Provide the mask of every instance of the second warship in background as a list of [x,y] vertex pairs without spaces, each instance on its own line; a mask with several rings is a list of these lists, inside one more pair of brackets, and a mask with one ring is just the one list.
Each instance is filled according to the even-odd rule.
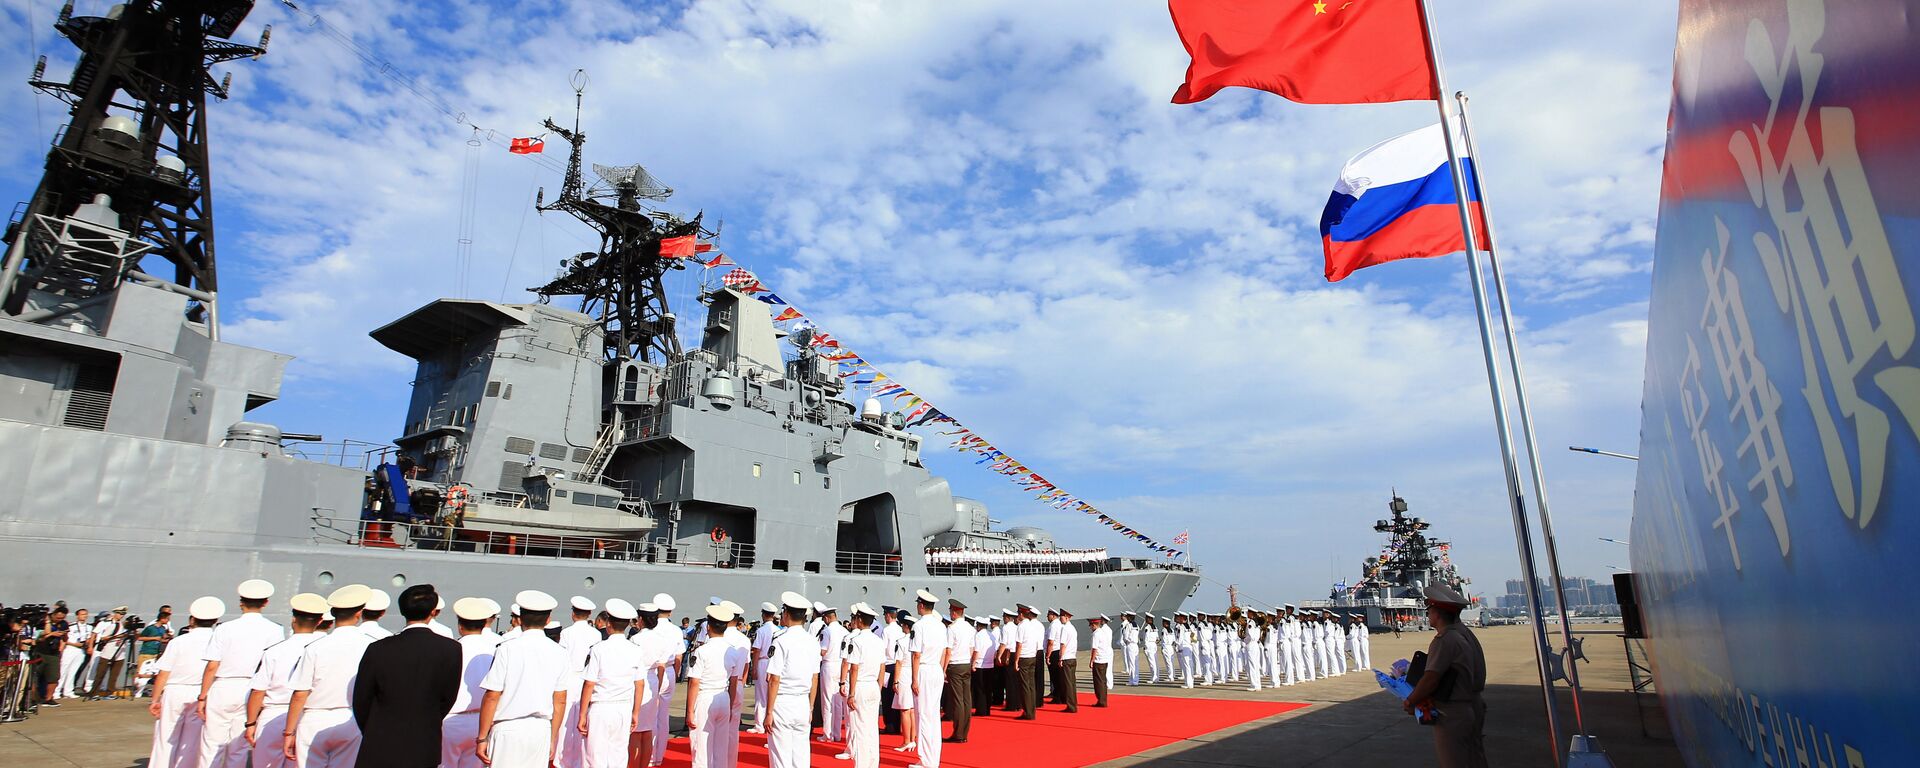
[[[1450,542],[1428,538],[1425,532],[1432,527],[1424,518],[1408,517],[1409,503],[1396,493],[1389,504],[1392,518],[1376,520],[1373,530],[1390,536],[1381,556],[1368,558],[1363,562],[1361,579],[1352,585],[1340,583],[1332,589],[1328,599],[1303,601],[1303,607],[1328,609],[1337,613],[1363,615],[1370,630],[1384,630],[1426,626],[1423,591],[1431,584],[1443,584],[1465,595],[1470,595],[1467,586],[1472,580],[1460,576],[1450,559]],[[1480,624],[1481,606],[1477,600],[1460,615],[1470,625]]]
[[[1066,607],[1083,617],[1126,610],[1170,614],[1198,585],[1193,569],[1094,549],[1063,549],[1040,528],[993,529],[984,505],[957,496],[922,464],[922,439],[873,399],[856,403],[806,331],[785,335],[762,302],[725,285],[705,288],[698,348],[684,349],[660,278],[687,265],[661,246],[714,235],[700,223],[654,207],[670,193],[637,165],[582,172],[583,132],[548,124],[571,144],[570,164],[551,209],[573,215],[600,233],[600,249],[568,258],[532,304],[442,298],[372,331],[375,341],[418,362],[403,430],[392,446],[319,442],[246,417],[278,396],[287,356],[220,340],[204,96],[226,94],[210,67],[266,51],[226,41],[252,8],[249,0],[143,0],[96,18],[63,11],[55,27],[81,50],[72,79],[32,83],[73,105],[33,197],[9,225],[0,302],[0,469],[12,486],[0,501],[0,601],[61,598],[82,605],[179,603],[253,577],[274,581],[282,595],[358,582],[385,588],[433,582],[451,594],[506,596],[525,588],[603,598],[669,592],[694,601],[716,594],[750,604],[793,589],[827,603],[907,604],[922,586],[985,611],[1020,603]],[[96,563],[98,568],[50,568],[47,563]]]

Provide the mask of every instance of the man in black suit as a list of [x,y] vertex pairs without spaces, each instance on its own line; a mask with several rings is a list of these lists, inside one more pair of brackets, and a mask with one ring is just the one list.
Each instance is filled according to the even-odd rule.
[[352,696],[352,713],[363,735],[355,768],[431,768],[440,762],[441,724],[453,705],[462,680],[462,654],[459,642],[437,635],[428,624],[437,613],[438,596],[431,585],[415,585],[404,590],[396,602],[408,624],[402,632],[373,642],[362,656]]

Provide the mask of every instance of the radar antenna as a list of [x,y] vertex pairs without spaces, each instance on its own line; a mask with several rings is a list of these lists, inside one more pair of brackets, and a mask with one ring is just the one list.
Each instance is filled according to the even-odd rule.
[[604,330],[607,360],[652,360],[666,364],[681,359],[682,352],[662,279],[666,270],[686,268],[680,261],[660,258],[660,242],[663,238],[705,234],[698,215],[688,222],[666,212],[650,209],[640,201],[661,201],[673,193],[640,165],[613,166],[594,164],[591,169],[598,180],[589,187],[582,174],[582,155],[586,137],[578,124],[588,77],[578,69],[570,80],[576,96],[576,116],[571,130],[545,119],[546,129],[570,143],[569,163],[557,200],[545,204],[543,193],[536,201],[537,210],[565,212],[586,224],[600,234],[600,249],[564,259],[558,274],[547,284],[530,289],[545,301],[555,296],[581,296],[581,312],[598,318]]

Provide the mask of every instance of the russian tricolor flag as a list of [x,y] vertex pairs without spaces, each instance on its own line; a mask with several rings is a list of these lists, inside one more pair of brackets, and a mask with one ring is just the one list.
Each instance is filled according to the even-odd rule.
[[[1339,281],[1356,270],[1394,260],[1444,255],[1466,249],[1448,164],[1448,155],[1440,123],[1378,143],[1350,159],[1343,169],[1321,218],[1321,227],[1328,282]],[[1471,159],[1463,159],[1478,244],[1483,248],[1489,244]]]

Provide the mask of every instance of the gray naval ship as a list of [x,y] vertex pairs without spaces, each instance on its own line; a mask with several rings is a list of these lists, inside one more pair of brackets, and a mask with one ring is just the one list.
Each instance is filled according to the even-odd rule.
[[[1471,580],[1460,575],[1447,554],[1451,543],[1428,537],[1431,523],[1423,518],[1408,515],[1409,503],[1395,492],[1388,505],[1391,518],[1375,520],[1374,531],[1387,534],[1389,543],[1383,557],[1367,557],[1362,564],[1362,576],[1354,585],[1338,584],[1331,590],[1328,599],[1303,601],[1303,607],[1324,609],[1362,617],[1372,631],[1386,631],[1398,626],[1404,628],[1426,627],[1424,591],[1430,584],[1443,584],[1467,596]],[[1471,626],[1480,624],[1481,609],[1477,604],[1461,612],[1462,619]]]
[[1169,614],[1196,590],[1199,574],[1189,567],[1057,545],[1046,531],[1030,527],[995,530],[983,504],[957,496],[922,464],[923,439],[873,400],[855,403],[832,362],[817,354],[808,332],[781,333],[764,303],[723,285],[702,290],[698,348],[684,349],[660,277],[687,262],[662,254],[662,240],[713,235],[699,223],[656,208],[668,191],[638,166],[600,167],[590,185],[581,170],[583,132],[548,124],[573,147],[561,194],[541,208],[572,214],[601,234],[599,250],[567,258],[533,304],[443,298],[371,331],[373,340],[418,362],[405,424],[391,445],[321,441],[248,418],[278,397],[289,356],[221,340],[205,97],[227,95],[213,66],[266,53],[266,35],[254,46],[227,41],[251,9],[251,0],[142,0],[93,17],[62,10],[55,26],[80,52],[68,81],[46,80],[43,62],[30,84],[72,105],[33,197],[9,221],[0,302],[0,602],[64,599],[79,605],[154,605],[228,593],[240,579],[266,578],[284,595],[358,582],[389,589],[431,582],[452,593],[504,597],[526,588],[601,598],[669,592],[685,600],[717,595],[753,603],[792,589],[826,602],[906,605],[922,586],[986,612],[1020,603],[1071,608],[1080,617],[1130,610]]

